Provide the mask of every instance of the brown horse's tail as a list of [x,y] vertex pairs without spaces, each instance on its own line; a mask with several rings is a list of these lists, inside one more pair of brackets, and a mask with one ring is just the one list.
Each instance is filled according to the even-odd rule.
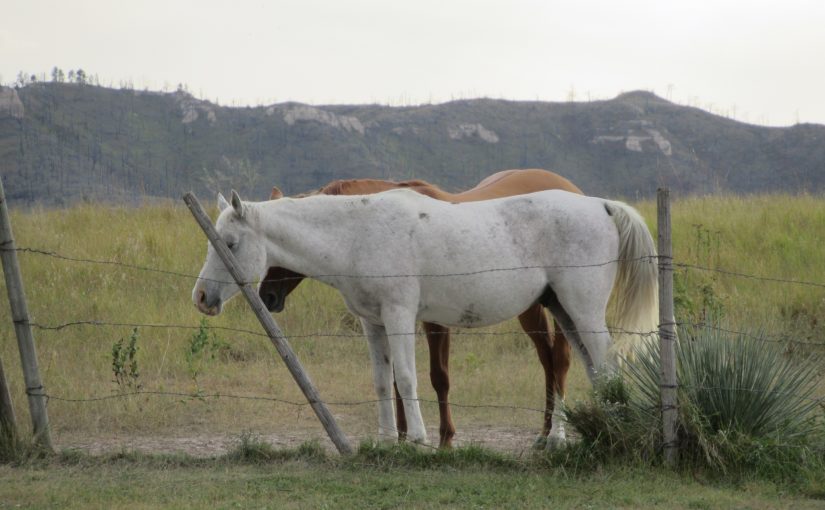
[[657,255],[653,239],[642,217],[635,209],[624,203],[615,201],[605,201],[605,208],[612,217],[617,228],[619,236],[619,264],[612,299],[612,336],[614,340],[613,349],[615,354],[624,357],[632,354],[634,346],[642,346],[644,339],[657,334],[659,318]]

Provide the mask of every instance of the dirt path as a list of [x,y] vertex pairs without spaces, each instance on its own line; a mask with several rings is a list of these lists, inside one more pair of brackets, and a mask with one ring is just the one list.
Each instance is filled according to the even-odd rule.
[[[72,435],[64,435],[56,440],[56,448],[82,451],[95,455],[128,451],[135,451],[145,453],[183,453],[198,457],[207,457],[225,454],[240,443],[240,437],[236,434],[200,433],[195,435],[181,436],[140,436],[128,435],[88,438]],[[475,444],[503,452],[519,455],[528,452],[535,438],[535,431],[509,427],[488,427],[476,429],[465,429],[460,431],[454,441],[454,446],[458,447]],[[277,448],[293,448],[313,439],[318,439],[329,452],[335,451],[332,442],[327,438],[316,434],[291,432],[284,434],[252,434],[255,439],[268,443]],[[349,436],[353,446],[357,447],[358,443],[369,438],[365,436]],[[438,439],[438,429],[428,431],[430,439]]]

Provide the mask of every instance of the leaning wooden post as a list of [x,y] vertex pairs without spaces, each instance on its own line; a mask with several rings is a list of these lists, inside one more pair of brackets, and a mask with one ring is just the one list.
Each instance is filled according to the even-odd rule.
[[660,374],[663,426],[663,446],[665,463],[674,468],[678,461],[677,425],[678,419],[675,344],[677,340],[673,300],[673,278],[671,224],[669,189],[658,189],[657,204],[658,220],[659,320],[660,352],[661,370]]
[[4,438],[8,438],[13,440],[18,437],[18,433],[15,415],[11,396],[3,368],[2,359],[0,359],[0,433]]
[[237,266],[234,256],[224,242],[218,235],[211,221],[192,192],[184,194],[183,199],[235,281],[236,281],[270,339],[286,364],[291,374],[303,392],[332,441],[341,454],[351,454],[353,451],[346,436],[340,428],[303,368],[283,333],[261,300],[258,294],[251,284],[245,281]]
[[45,449],[52,450],[46,402],[46,395],[40,377],[35,347],[15,245],[2,183],[0,178],[0,253],[12,316],[20,354],[29,406],[34,430],[34,442]]

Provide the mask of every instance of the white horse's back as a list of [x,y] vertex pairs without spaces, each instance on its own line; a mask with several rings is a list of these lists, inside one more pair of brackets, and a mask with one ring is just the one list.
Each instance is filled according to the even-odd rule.
[[[599,281],[606,280],[611,286],[616,266],[608,263],[615,260],[618,249],[618,234],[602,200],[560,191],[548,191],[487,201],[456,204],[447,203],[402,190],[395,190],[372,196],[382,216],[377,232],[359,245],[357,257],[378,274],[416,274],[418,319],[450,326],[479,327],[497,323],[517,315],[535,303],[549,284],[565,284],[571,278],[581,285],[588,279],[583,275],[599,273]],[[396,282],[369,282],[370,287],[392,287]],[[389,244],[384,237],[387,229],[395,234]],[[577,274],[576,266],[585,266],[586,272]],[[603,264],[601,271],[592,267]]]

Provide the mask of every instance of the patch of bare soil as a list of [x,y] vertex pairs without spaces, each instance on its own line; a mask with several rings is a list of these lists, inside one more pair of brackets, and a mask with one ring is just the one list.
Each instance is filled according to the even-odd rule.
[[[64,435],[56,440],[57,449],[79,450],[94,455],[123,452],[160,453],[179,453],[203,458],[222,455],[233,449],[241,442],[239,435],[214,433],[199,433],[194,435],[168,436],[161,435],[147,436],[138,436],[134,435],[85,437],[72,435]],[[463,429],[458,432],[453,443],[456,448],[472,444],[511,454],[520,455],[529,451],[536,436],[535,431],[509,427],[490,427],[474,429]],[[314,432],[290,432],[273,434],[265,433],[251,435],[257,440],[271,444],[274,448],[294,448],[310,440],[317,439],[324,448],[331,452],[335,451],[334,445],[327,437],[318,435]],[[356,446],[368,436],[349,436],[351,443]],[[437,447],[438,429],[428,430],[429,437],[436,442],[432,445]]]

